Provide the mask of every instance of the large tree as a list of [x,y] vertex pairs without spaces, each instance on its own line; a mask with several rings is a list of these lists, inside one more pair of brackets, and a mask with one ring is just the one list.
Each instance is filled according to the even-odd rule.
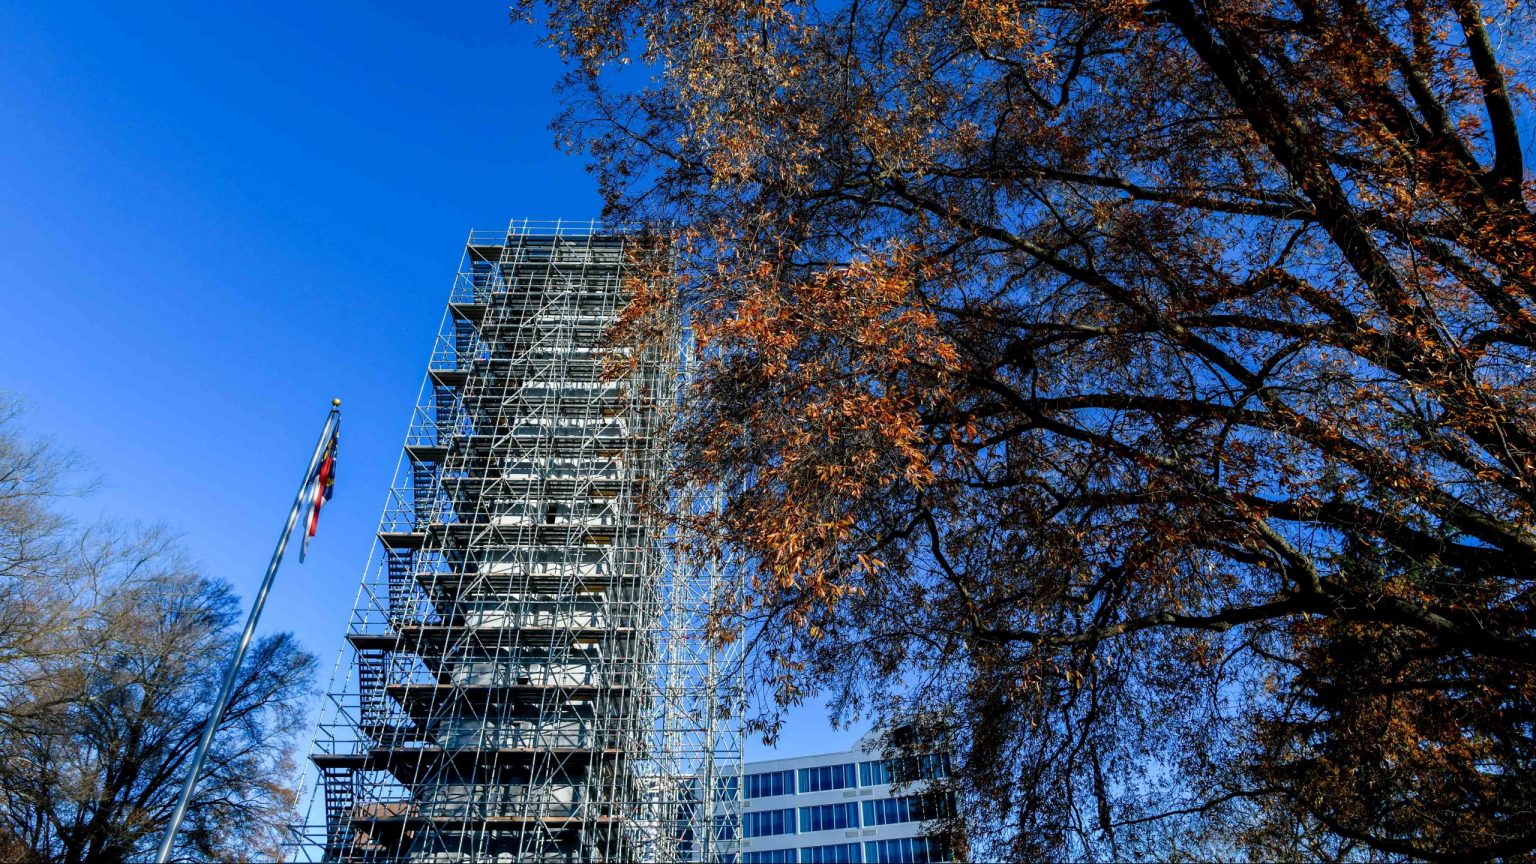
[[640,283],[621,336],[646,339],[659,315],[685,314],[700,343],[693,402],[680,423],[677,486],[714,485],[723,506],[693,526],[740,555],[748,582],[742,599],[763,677],[786,700],[829,687],[840,703],[954,718],[976,854],[1112,857],[1139,855],[1442,859],[1522,857],[1536,850],[1536,636],[1536,220],[1529,150],[1535,18],[1529,3],[1464,0],[857,0],[828,3],[619,0],[527,2],[571,65],[561,135],[591,154],[615,219],[658,223],[678,235],[666,288]]
[[[158,842],[221,680],[240,615],[239,602],[226,585],[198,573],[160,530],[114,525],[78,526],[59,514],[55,496],[79,490],[70,480],[74,459],[20,432],[13,401],[0,406],[0,860],[26,862],[121,862],[144,857]],[[286,633],[259,639],[244,666],[177,845],[177,860],[275,860],[280,831],[294,816],[292,750],[316,664]]]

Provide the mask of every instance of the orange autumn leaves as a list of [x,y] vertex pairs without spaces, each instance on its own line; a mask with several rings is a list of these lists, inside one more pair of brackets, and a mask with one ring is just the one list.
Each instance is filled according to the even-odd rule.
[[[716,531],[733,539],[756,564],[751,581],[755,602],[769,607],[792,597],[794,622],[803,624],[811,606],[830,604],[855,589],[850,571],[875,574],[882,562],[868,555],[843,556],[859,510],[897,484],[921,488],[935,481],[933,432],[922,425],[921,412],[951,397],[953,377],[961,372],[958,352],[912,289],[919,265],[905,252],[899,251],[787,282],[777,281],[766,267],[736,285],[734,302],[711,304],[692,319],[702,364],[703,401],[713,407],[685,431],[695,482],[729,482],[715,466],[740,466],[752,454],[765,454]],[[761,412],[739,402],[743,397],[775,409]]]

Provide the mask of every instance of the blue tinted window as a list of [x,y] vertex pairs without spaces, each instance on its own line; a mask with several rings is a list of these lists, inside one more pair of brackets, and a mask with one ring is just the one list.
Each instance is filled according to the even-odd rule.
[[927,780],[944,778],[950,775],[950,759],[948,754],[935,753],[918,757],[917,778]]
[[746,798],[750,799],[794,793],[794,770],[778,771],[752,774],[746,776]]
[[888,763],[882,760],[859,762],[860,785],[868,786],[891,783],[891,776]]
[[915,837],[887,840],[869,841],[864,844],[865,862],[869,864],[931,864],[948,860],[941,843],[933,838]]
[[800,864],[861,864],[860,849],[857,843],[803,847],[800,851]]
[[930,795],[918,795],[863,802],[863,822],[866,827],[914,821],[928,821],[949,816],[949,808],[945,805],[946,799]]
[[799,769],[799,792],[804,793],[848,788],[856,785],[856,767],[854,763]]
[[797,849],[769,850],[744,853],[742,857],[743,864],[797,864]]
[[743,835],[748,838],[795,833],[795,810],[790,808],[776,810],[744,813],[742,817]]
[[800,832],[804,833],[816,831],[852,828],[859,828],[857,805],[852,802],[809,807],[801,807],[799,813]]
[[908,783],[920,780],[942,779],[950,774],[950,760],[948,754],[933,753],[895,759],[866,761],[858,764],[860,785],[869,786],[890,783]]

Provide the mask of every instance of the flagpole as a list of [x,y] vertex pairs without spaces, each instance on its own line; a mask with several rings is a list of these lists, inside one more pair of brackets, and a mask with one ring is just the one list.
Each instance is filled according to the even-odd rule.
[[167,864],[177,834],[200,774],[212,740],[232,693],[243,659],[252,640],[259,618],[293,529],[299,518],[310,485],[334,426],[338,422],[340,399],[332,399],[332,406],[282,532],[275,548],[209,718],[205,726],[178,800],[165,831],[156,859],[157,864]]

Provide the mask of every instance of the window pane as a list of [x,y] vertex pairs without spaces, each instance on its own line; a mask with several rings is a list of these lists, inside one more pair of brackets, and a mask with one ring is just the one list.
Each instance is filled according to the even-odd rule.
[[949,860],[941,843],[933,838],[918,837],[865,842],[864,846],[865,860],[868,864],[930,864]]
[[746,795],[748,799],[773,796],[793,793],[793,770],[769,772],[748,775],[746,779]]
[[870,786],[891,783],[891,776],[889,764],[883,760],[873,760],[859,763],[860,779],[861,785]]
[[800,850],[800,864],[861,864],[860,849],[857,843],[805,847]]
[[778,810],[744,813],[742,819],[744,836],[749,838],[794,833],[794,809],[780,809]]
[[858,807],[856,802],[841,803],[800,808],[800,832],[807,832],[853,828],[859,827],[858,816]]
[[799,776],[799,792],[804,793],[849,788],[857,785],[857,776],[855,763],[800,769]]

